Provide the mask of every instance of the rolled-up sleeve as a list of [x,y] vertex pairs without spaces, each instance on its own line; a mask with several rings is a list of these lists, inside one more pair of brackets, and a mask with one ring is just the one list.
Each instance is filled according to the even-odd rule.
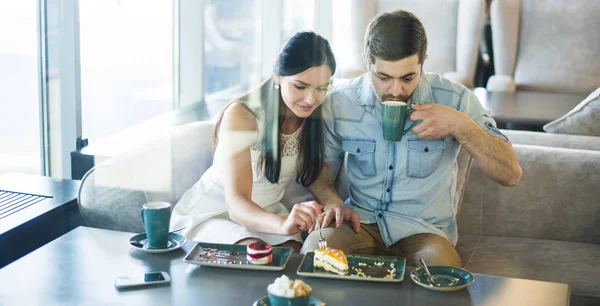
[[323,125],[324,139],[324,161],[328,163],[334,164],[338,162],[343,151],[342,148],[342,143],[341,139],[335,130],[334,98],[334,95],[330,94],[325,100],[322,106]]
[[498,129],[495,120],[491,116],[490,111],[484,108],[479,101],[475,95],[469,90],[467,88],[464,93],[459,104],[459,110],[467,115],[474,121],[484,130],[489,134],[505,141],[510,142],[506,136]]

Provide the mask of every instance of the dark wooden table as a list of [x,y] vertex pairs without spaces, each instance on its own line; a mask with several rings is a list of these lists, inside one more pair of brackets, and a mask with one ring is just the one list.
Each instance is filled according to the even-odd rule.
[[[162,254],[146,254],[128,246],[128,239],[134,234],[80,227],[0,270],[0,302],[6,305],[243,305],[249,305],[266,294],[267,285],[283,273],[293,279],[300,278],[312,286],[314,296],[332,306],[371,305],[456,305],[515,306],[519,305],[536,306],[565,306],[569,304],[570,285],[475,274],[475,283],[465,290],[449,293],[433,292],[422,288],[412,283],[407,272],[402,283],[383,283],[300,277],[295,274],[302,256],[294,253],[284,272],[258,271],[204,267],[185,263],[181,260],[194,244],[190,242],[182,249]],[[113,285],[115,276],[140,275],[147,271],[168,271],[173,280],[170,286],[155,287],[126,291],[117,291]]]
[[79,213],[76,201],[80,181],[61,179],[57,179],[36,175],[17,173],[5,173],[0,176],[0,268],[28,253],[66,233],[84,222]]
[[514,93],[492,92],[488,92],[483,88],[475,88],[473,91],[484,107],[490,109],[492,116],[501,128],[516,129],[522,129],[540,131],[544,125],[566,114],[587,97],[587,95],[580,94],[560,93],[546,93],[540,92],[518,91]]

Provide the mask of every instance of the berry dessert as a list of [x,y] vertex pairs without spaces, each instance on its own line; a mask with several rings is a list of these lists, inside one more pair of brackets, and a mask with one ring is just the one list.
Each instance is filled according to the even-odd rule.
[[271,245],[261,240],[251,244],[247,245],[247,254],[246,258],[249,262],[253,264],[262,265],[271,263],[272,259],[272,249]]

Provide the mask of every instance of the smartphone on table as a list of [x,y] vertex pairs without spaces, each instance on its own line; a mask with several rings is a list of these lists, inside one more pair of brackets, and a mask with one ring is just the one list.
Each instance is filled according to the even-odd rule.
[[170,283],[171,279],[168,273],[163,271],[158,271],[154,272],[148,272],[144,274],[137,276],[120,276],[115,278],[115,287],[118,289],[125,289],[139,287],[157,285],[164,285]]

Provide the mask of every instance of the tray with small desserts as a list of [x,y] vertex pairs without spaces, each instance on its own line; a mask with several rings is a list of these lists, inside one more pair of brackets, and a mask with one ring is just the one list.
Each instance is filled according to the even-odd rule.
[[267,243],[261,241],[248,245],[221,244],[197,242],[184,258],[183,261],[192,264],[197,264],[205,266],[211,266],[227,268],[280,271],[284,269],[292,253],[292,248],[277,247],[273,247]]
[[296,273],[303,276],[342,279],[364,281],[387,282],[399,282],[403,281],[405,269],[406,261],[404,257],[382,256],[345,255],[342,251],[331,248],[325,249],[317,249],[313,252],[309,252],[305,254]]

